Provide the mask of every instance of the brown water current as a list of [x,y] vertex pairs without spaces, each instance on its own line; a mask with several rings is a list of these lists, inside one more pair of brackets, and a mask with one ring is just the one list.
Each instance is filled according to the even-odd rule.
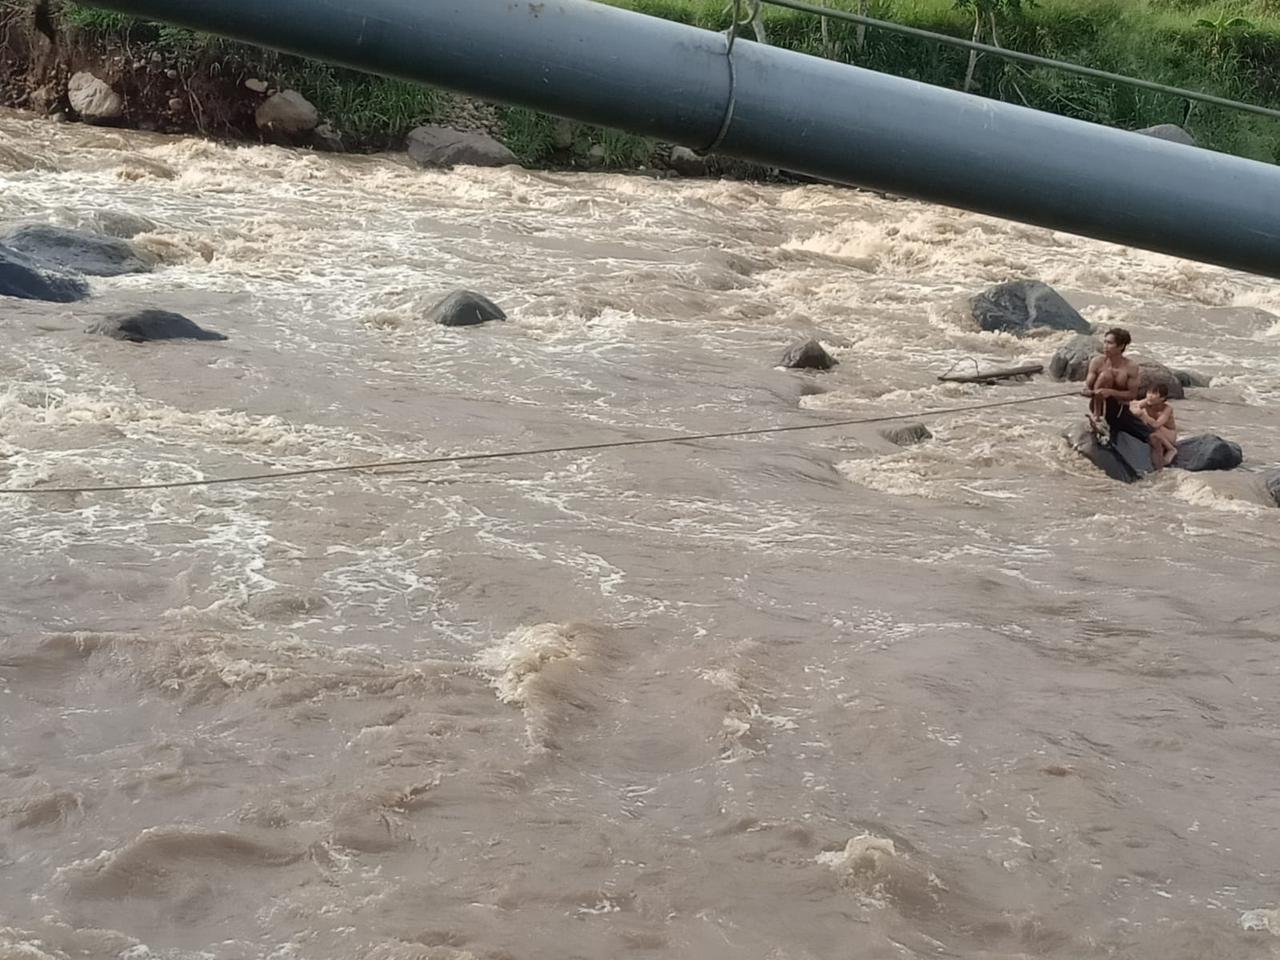
[[[42,123],[0,114],[0,224],[33,220],[121,232],[161,262],[154,274],[92,281],[93,299],[70,305],[0,300],[0,486],[155,482],[331,464],[814,422],[1041,395],[1057,384],[941,385],[935,377],[966,355],[992,365],[1044,360],[1064,338],[978,334],[949,319],[956,298],[1007,278],[1034,277],[1056,286],[1093,322],[1129,326],[1135,351],[1214,376],[1176,408],[1183,433],[1216,432],[1245,446],[1246,467],[1230,475],[1172,472],[1127,488],[1105,479],[1060,439],[1084,405],[1077,398],[929,419],[934,440],[901,450],[863,427],[234,486],[0,500],[0,959],[563,960],[570,958],[1017,958],[1280,958],[1280,830],[1277,559],[1280,514],[1263,492],[1263,469],[1280,463],[1280,283],[974,215],[835,189],[497,169],[421,172],[393,158],[334,157]],[[90,320],[130,304],[173,309],[231,337],[224,343],[123,344],[81,333]],[[423,308],[458,285],[480,290],[507,308],[509,322],[468,329],[427,326]],[[788,342],[818,335],[842,362],[830,375],[775,369]]]

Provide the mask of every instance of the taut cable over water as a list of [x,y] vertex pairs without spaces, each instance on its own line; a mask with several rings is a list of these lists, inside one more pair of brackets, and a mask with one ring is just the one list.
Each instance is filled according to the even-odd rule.
[[220,478],[148,484],[52,487],[0,488],[0,494],[19,494],[36,495],[141,491],[249,483],[261,483],[312,476],[389,468],[510,459],[543,455],[720,439],[728,439],[897,421],[1026,404],[1078,395],[1078,389],[1028,398],[936,409],[919,412],[840,420],[821,423],[664,437],[482,453],[447,455],[437,457],[388,460],[359,464],[329,466]]

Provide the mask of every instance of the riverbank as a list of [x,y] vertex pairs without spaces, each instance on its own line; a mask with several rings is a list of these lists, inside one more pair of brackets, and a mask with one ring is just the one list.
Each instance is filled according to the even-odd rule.
[[[120,126],[240,140],[263,138],[254,114],[272,91],[295,90],[313,106],[321,123],[307,145],[358,152],[400,148],[408,131],[425,123],[489,133],[526,165],[595,169],[661,169],[673,166],[670,147],[622,132],[563,120],[524,109],[481,103],[412,84],[379,78],[68,3],[54,11],[55,44],[31,27],[27,0],[0,0],[0,104],[56,116],[68,116],[67,81],[78,71],[89,71],[121,97]],[[983,21],[981,39],[1024,51],[1270,106],[1280,106],[1280,22],[1263,5],[1239,5],[1230,12],[1193,4],[1118,3],[1107,0],[1071,4],[1053,0],[1014,10],[1006,9]],[[943,86],[970,86],[975,93],[1130,130],[1165,123],[1182,124],[1206,147],[1271,162],[1280,161],[1280,122],[1224,108],[1188,103],[1181,99],[983,57],[970,64],[967,51],[921,40],[768,7],[763,25],[769,43]],[[862,6],[874,16],[954,36],[973,36],[977,20],[947,0],[889,0]],[[614,0],[616,4],[714,30],[725,26],[722,0]],[[685,172],[732,173],[728,163],[694,163],[685,155],[673,165]],[[858,9],[858,0],[837,0],[845,9]]]

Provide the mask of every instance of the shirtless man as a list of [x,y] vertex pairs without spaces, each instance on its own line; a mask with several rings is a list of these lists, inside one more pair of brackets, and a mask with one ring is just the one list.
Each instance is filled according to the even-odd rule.
[[1163,384],[1157,383],[1150,386],[1144,398],[1132,401],[1130,411],[1152,430],[1150,440],[1153,468],[1157,470],[1170,465],[1177,456],[1176,435],[1176,423],[1172,406],[1168,401],[1168,388]]
[[1140,372],[1137,363],[1123,356],[1132,339],[1128,331],[1117,327],[1107,331],[1103,339],[1103,354],[1091,360],[1083,393],[1091,398],[1090,409],[1090,420],[1102,443],[1109,444],[1116,431],[1128,433],[1145,443],[1149,443],[1152,429],[1129,410],[1129,404],[1137,398]]

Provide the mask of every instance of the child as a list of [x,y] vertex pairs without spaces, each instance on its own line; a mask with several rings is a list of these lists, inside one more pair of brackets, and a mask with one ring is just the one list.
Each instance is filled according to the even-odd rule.
[[1145,398],[1133,400],[1129,410],[1151,429],[1150,441],[1153,469],[1158,470],[1171,464],[1177,455],[1176,438],[1176,425],[1173,409],[1168,400],[1168,387],[1158,382],[1149,386]]

